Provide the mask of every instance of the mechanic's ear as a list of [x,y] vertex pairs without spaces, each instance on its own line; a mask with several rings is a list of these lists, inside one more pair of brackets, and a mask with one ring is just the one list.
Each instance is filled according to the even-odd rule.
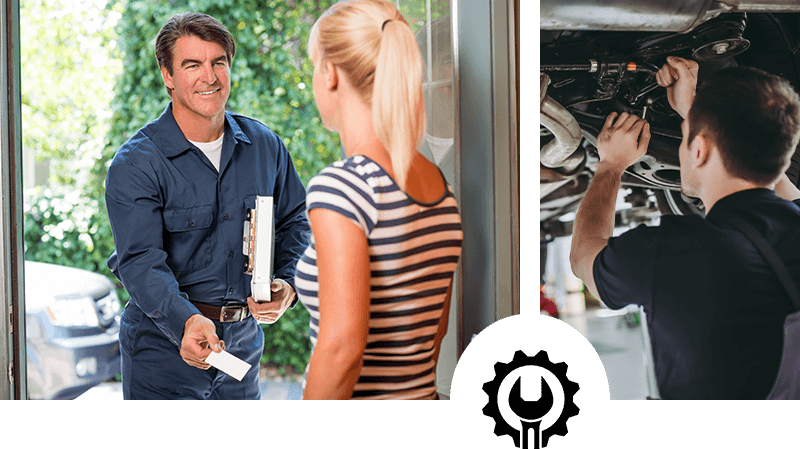
[[174,89],[174,84],[171,76],[166,68],[166,67],[161,66],[160,68],[162,76],[163,79],[166,87],[170,89]]
[[713,144],[705,133],[699,133],[689,145],[690,160],[695,167],[700,167],[706,164],[710,157]]

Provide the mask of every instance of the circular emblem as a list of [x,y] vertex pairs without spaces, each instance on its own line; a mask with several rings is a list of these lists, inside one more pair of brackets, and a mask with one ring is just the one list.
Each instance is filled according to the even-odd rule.
[[551,317],[529,314],[507,317],[488,326],[472,339],[460,357],[452,380],[450,400],[458,403],[457,412],[471,447],[506,447],[510,448],[567,447],[594,442],[585,432],[596,432],[595,426],[606,417],[605,406],[610,397],[606,373],[599,356],[590,342],[577,330],[563,321]]
[[[580,412],[573,398],[579,389],[578,384],[567,379],[567,363],[552,363],[544,349],[531,358],[518,349],[509,363],[498,362],[494,366],[495,378],[483,384],[483,390],[489,397],[488,402],[482,410],[485,415],[493,418],[495,422],[494,432],[497,436],[508,435],[512,437],[516,447],[527,448],[527,429],[533,429],[535,433],[535,448],[546,447],[550,437],[554,435],[567,436],[567,420]],[[522,398],[521,391],[522,375],[529,379],[537,375],[540,376],[541,394],[537,401],[527,401]],[[539,445],[539,432],[541,432],[541,445]]]

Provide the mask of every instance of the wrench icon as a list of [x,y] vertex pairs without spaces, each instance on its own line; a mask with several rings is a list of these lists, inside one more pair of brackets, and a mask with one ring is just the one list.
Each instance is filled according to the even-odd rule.
[[535,401],[525,401],[521,396],[521,385],[522,377],[517,379],[510,392],[509,401],[509,405],[511,409],[521,420],[522,430],[521,429],[522,439],[521,449],[528,449],[528,429],[534,429],[534,449],[541,449],[540,444],[540,438],[541,434],[540,429],[542,419],[550,410],[553,406],[554,400],[552,392],[544,378],[540,377],[541,387],[541,395],[539,399]]

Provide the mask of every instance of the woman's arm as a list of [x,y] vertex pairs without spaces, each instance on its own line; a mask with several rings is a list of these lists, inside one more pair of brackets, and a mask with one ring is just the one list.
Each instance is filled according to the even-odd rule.
[[309,210],[309,218],[317,255],[320,323],[316,346],[311,357],[303,399],[349,399],[360,375],[369,329],[370,285],[370,265],[367,240],[363,230],[342,215],[327,209],[317,208]]

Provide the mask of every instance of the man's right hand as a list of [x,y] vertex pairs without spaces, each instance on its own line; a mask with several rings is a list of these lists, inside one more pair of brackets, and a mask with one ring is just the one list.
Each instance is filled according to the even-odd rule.
[[673,56],[669,56],[665,65],[657,72],[656,77],[657,82],[661,87],[666,87],[668,100],[673,109],[681,115],[681,117],[686,118],[693,102],[697,85],[698,63],[694,61]]
[[205,370],[209,369],[212,366],[204,361],[212,351],[219,352],[226,348],[224,342],[218,339],[214,323],[209,319],[199,314],[194,314],[185,322],[183,337],[181,343],[180,355],[187,364]]

